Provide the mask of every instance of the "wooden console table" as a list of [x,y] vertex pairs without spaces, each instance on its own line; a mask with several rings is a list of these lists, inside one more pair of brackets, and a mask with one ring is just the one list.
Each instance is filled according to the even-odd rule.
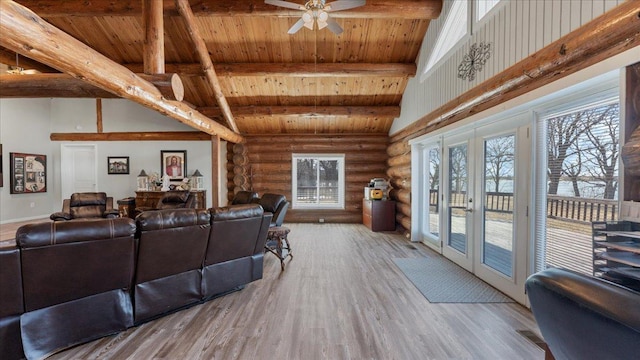
[[[136,207],[150,207],[155,208],[159,200],[166,192],[162,191],[136,191],[136,198],[135,203]],[[202,209],[206,209],[206,190],[192,190],[191,192],[195,197],[195,208]]]

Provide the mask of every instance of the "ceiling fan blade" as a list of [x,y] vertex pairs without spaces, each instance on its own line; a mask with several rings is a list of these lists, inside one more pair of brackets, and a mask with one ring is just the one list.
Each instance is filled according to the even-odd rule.
[[336,22],[336,20],[330,17],[327,20],[327,26],[331,32],[332,31],[334,34],[338,35],[342,33],[343,31],[342,27]]
[[325,6],[325,10],[328,11],[337,11],[349,9],[362,6],[366,4],[366,0],[339,0],[326,4]]
[[302,5],[286,1],[278,0],[265,0],[265,4],[267,4],[286,8],[298,10],[306,10],[306,8]]
[[294,34],[300,30],[305,24],[305,23],[304,19],[300,18],[288,31],[288,34]]

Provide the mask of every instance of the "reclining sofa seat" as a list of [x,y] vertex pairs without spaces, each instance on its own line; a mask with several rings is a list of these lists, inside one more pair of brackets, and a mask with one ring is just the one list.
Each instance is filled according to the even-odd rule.
[[87,192],[83,193],[73,193],[69,199],[64,199],[62,211],[51,214],[50,219],[54,221],[61,221],[77,219],[98,218],[117,218],[119,214],[117,209],[113,209],[113,198],[108,196],[103,192]]
[[137,216],[136,221],[138,232],[138,249],[136,271],[134,282],[134,320],[137,324],[174,310],[197,303],[202,299],[202,268],[210,230],[210,213],[203,209],[171,209],[162,211],[146,211]]
[[6,360],[24,359],[20,328],[20,317],[24,310],[22,287],[21,265],[19,249],[13,245],[0,248],[0,353],[0,358]]
[[272,215],[263,211],[262,207],[256,204],[244,204],[210,209],[211,213],[211,231],[205,257],[203,273],[203,291],[205,300],[226,293],[255,280],[261,279],[263,274],[264,245]]
[[65,348],[124,330],[133,325],[133,310],[130,294],[130,288],[133,280],[135,243],[134,237],[136,228],[133,220],[127,218],[67,221],[24,225],[17,230],[16,241],[20,249],[25,312],[20,317],[24,353],[28,359],[43,358]]
[[550,268],[529,276],[525,284],[526,289],[531,305],[531,309],[544,339],[556,360],[571,359],[635,359],[640,353],[640,293],[602,279],[559,268]]

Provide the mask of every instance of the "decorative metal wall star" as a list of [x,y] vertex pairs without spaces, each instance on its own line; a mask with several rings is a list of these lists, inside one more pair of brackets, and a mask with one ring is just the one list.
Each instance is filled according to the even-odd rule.
[[481,42],[477,44],[472,44],[469,50],[469,53],[464,55],[462,62],[458,65],[458,77],[462,79],[467,79],[471,81],[475,80],[476,74],[477,72],[481,71],[486,62],[491,57],[491,43]]

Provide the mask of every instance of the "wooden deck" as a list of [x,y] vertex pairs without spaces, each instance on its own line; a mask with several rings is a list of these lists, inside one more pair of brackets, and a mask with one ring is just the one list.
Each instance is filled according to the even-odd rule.
[[248,285],[242,290],[128,330],[116,335],[96,340],[54,355],[49,359],[147,359],[154,358],[177,359],[262,359],[267,358],[302,359],[544,359],[544,351],[516,331],[527,330],[539,333],[531,314],[526,308],[514,303],[482,304],[430,304],[395,265],[392,259],[435,256],[426,246],[409,242],[398,233],[373,233],[361,224],[288,224],[294,260],[287,260],[286,270],[281,273],[278,258],[265,253],[264,278]]

